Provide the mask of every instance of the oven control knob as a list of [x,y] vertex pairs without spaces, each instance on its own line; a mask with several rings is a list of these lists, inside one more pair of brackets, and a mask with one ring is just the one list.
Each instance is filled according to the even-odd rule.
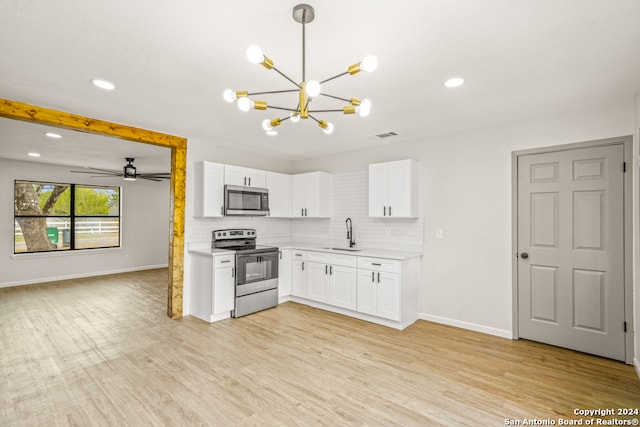
[[223,236],[226,236],[227,233],[225,233],[227,232],[223,233]]

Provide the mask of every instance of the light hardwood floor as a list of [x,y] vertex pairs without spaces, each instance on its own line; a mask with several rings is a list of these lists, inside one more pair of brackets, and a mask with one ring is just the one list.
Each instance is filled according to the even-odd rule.
[[509,340],[422,321],[399,331],[292,303],[246,317],[209,324],[191,317],[173,321],[166,317],[167,269],[140,272],[4,289],[0,289],[0,426],[212,425],[233,426],[318,425],[505,426],[505,419],[588,419],[573,414],[574,409],[640,408],[640,382],[632,367],[613,361],[531,342]]

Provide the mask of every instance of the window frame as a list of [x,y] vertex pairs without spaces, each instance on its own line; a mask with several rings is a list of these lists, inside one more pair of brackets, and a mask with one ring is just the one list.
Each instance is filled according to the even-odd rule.
[[[67,183],[63,182],[43,181],[14,179],[14,193],[13,224],[14,232],[13,255],[38,254],[65,253],[83,251],[114,249],[120,249],[122,245],[122,186]],[[16,231],[17,218],[68,218],[69,222],[69,248],[33,251],[16,252]],[[69,193],[69,215],[52,214],[50,215],[22,215],[16,214],[15,204],[16,198],[16,185],[19,183],[26,183],[46,185],[59,185],[68,186]],[[76,244],[76,234],[77,230],[76,223],[76,219],[90,219],[93,218],[117,218],[118,222],[118,245],[89,247],[82,247],[78,248]],[[104,189],[117,190],[118,198],[118,206],[117,215],[113,214],[103,215],[80,215],[76,214],[76,187],[85,188],[99,188]]]

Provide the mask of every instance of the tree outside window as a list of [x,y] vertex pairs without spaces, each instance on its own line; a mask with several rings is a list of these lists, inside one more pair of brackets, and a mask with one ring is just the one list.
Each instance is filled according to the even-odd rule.
[[14,253],[20,253],[116,247],[120,247],[120,187],[95,186],[25,181],[15,181],[14,214],[15,223],[14,242]]

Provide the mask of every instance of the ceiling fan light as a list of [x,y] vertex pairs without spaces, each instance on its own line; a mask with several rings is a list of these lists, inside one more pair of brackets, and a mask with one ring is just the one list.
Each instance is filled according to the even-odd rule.
[[314,80],[310,80],[312,81],[307,82],[305,89],[308,96],[313,98],[319,95],[321,91],[321,87],[319,82]]
[[136,181],[136,177],[134,176],[126,176],[126,174],[123,178],[124,181]]
[[372,72],[376,70],[378,65],[378,61],[376,57],[372,55],[369,55],[364,58],[360,64],[360,69],[363,71],[368,72]]
[[256,45],[252,45],[247,48],[246,54],[249,61],[254,64],[258,64],[262,62],[264,59],[264,55],[261,48]]

